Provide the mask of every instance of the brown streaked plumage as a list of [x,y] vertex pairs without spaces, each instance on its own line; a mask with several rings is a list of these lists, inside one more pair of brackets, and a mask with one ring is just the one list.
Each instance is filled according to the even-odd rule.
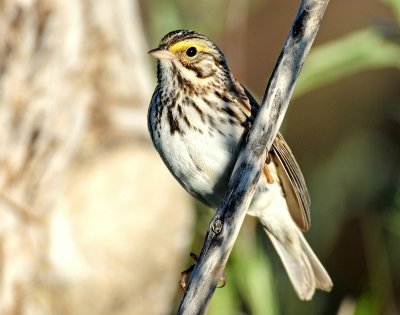
[[[157,70],[158,83],[151,101],[148,117],[148,126],[153,143],[168,168],[181,185],[193,196],[207,205],[217,208],[226,191],[228,181],[241,146],[258,111],[259,105],[247,90],[235,80],[222,53],[214,43],[205,36],[193,31],[179,30],[167,34],[161,41],[159,47],[149,52],[158,59]],[[326,271],[313,252],[303,236],[301,230],[308,230],[310,226],[310,199],[302,173],[290,149],[281,134],[278,133],[265,165],[263,173],[247,214],[258,217],[282,261],[296,292],[301,299],[310,300],[317,288],[327,291],[331,289],[332,283]]]

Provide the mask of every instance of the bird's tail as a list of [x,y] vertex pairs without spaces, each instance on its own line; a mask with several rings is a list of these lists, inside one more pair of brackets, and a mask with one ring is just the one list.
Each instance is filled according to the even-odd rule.
[[265,228],[265,230],[281,259],[296,292],[301,300],[310,300],[317,288],[326,291],[330,291],[333,284],[327,272],[318,259],[305,239],[301,231],[296,226],[297,230],[296,240],[291,240],[287,239],[283,242],[279,240]]

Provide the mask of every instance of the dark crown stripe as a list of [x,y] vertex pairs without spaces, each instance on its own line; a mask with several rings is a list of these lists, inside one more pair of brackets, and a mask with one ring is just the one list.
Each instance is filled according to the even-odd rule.
[[[189,38],[192,39],[198,39],[207,41],[212,43],[208,38],[194,31],[190,30],[177,30],[169,33],[163,37],[160,43],[160,47],[162,45],[169,47],[174,44]],[[213,46],[215,46],[214,43]]]

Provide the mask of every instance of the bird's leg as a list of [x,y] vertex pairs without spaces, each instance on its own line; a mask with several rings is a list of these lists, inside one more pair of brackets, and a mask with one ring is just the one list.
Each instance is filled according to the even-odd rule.
[[[186,291],[186,289],[188,285],[187,278],[192,272],[193,271],[196,264],[196,263],[195,263],[188,268],[181,272],[180,281],[179,279],[179,284],[182,289],[182,290]],[[221,288],[225,286],[226,284],[226,276],[224,275],[222,275],[219,280],[222,283],[218,286],[216,287]],[[191,253],[190,252],[190,256],[197,262],[198,258],[197,254]]]
[[263,167],[263,171],[264,175],[266,178],[268,184],[270,184],[274,183],[273,177],[272,176],[270,173],[269,168],[268,170],[268,165],[271,161],[271,156],[270,158],[269,152],[267,156],[266,162]]

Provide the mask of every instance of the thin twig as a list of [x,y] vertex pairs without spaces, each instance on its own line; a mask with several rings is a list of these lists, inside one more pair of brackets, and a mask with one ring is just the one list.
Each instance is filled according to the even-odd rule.
[[269,151],[277,134],[288,106],[297,79],[304,61],[316,35],[329,0],[303,0],[292,26],[284,47],[280,55],[265,92],[262,103],[262,107],[256,118],[253,126],[237,160],[229,185],[227,193],[222,203],[210,223],[204,245],[177,314],[193,315],[204,314],[217,285],[218,281],[222,274],[230,253],[238,234],[261,174],[267,151]]

